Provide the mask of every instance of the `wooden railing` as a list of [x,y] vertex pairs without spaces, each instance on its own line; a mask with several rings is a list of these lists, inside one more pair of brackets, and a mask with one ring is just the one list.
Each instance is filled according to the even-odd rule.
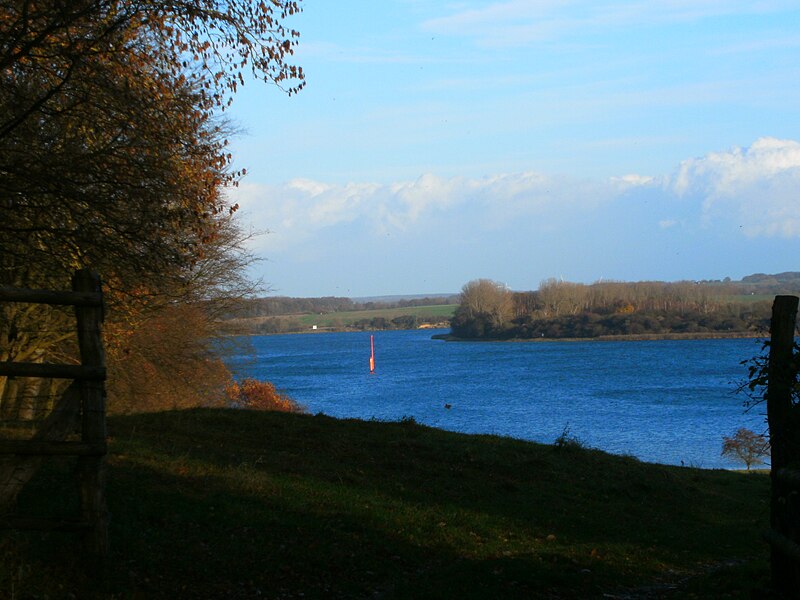
[[104,558],[108,553],[108,513],[106,508],[104,478],[104,457],[107,452],[105,397],[104,381],[106,376],[104,352],[101,337],[101,324],[103,320],[103,300],[99,276],[88,270],[80,270],[74,274],[71,291],[34,290],[0,287],[0,302],[31,303],[74,306],[81,365],[14,362],[0,362],[0,377],[23,377],[69,379],[75,380],[64,394],[78,395],[80,416],[80,441],[67,441],[36,438],[20,440],[16,439],[0,439],[0,455],[12,456],[21,461],[34,457],[77,456],[76,476],[80,502],[80,515],[73,519],[0,515],[0,527],[18,529],[79,531],[83,533],[85,548],[92,555]]

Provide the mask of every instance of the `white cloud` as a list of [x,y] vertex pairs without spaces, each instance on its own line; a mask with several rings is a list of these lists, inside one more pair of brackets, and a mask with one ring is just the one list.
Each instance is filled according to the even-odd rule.
[[648,186],[656,182],[656,178],[650,176],[646,176],[635,174],[629,174],[618,177],[612,177],[611,181],[618,186],[620,190],[625,190],[638,187]]
[[591,0],[575,0],[568,2],[552,0],[509,0],[502,2],[489,2],[477,7],[461,7],[448,15],[426,21],[422,25],[424,30],[439,34],[472,37],[487,45],[516,45],[561,38],[567,35],[635,26],[694,21],[701,19],[728,16],[761,14],[796,9],[795,3],[788,0],[771,0],[756,3],[746,0],[676,0],[612,2],[598,2]]
[[[424,288],[434,282],[437,289],[454,289],[473,277],[486,276],[508,280],[517,290],[562,271],[579,280],[592,280],[602,273],[623,279],[650,278],[718,277],[736,273],[730,265],[720,272],[726,259],[751,272],[788,269],[800,239],[800,141],[759,138],[749,147],[711,153],[682,162],[671,176],[648,176],[632,173],[609,179],[582,179],[530,171],[478,177],[443,177],[433,174],[395,183],[341,183],[296,179],[275,185],[245,183],[231,191],[231,200],[241,204],[241,221],[270,234],[254,240],[251,250],[269,260],[263,272],[283,293],[343,293],[357,285],[366,286],[363,293]],[[774,257],[766,254],[780,240],[784,250]],[[358,264],[357,272],[341,266]]]
[[384,184],[357,182],[336,184],[297,178],[279,185],[244,183],[232,193],[232,200],[241,204],[243,220],[252,222],[255,229],[271,232],[255,242],[255,249],[271,257],[287,253],[298,253],[318,258],[326,244],[338,244],[337,240],[356,239],[363,242],[389,237],[412,244],[429,243],[432,238],[456,239],[465,232],[478,236],[500,233],[499,241],[514,235],[535,239],[542,232],[571,231],[576,223],[605,223],[605,235],[614,240],[616,226],[646,232],[714,230],[756,237],[800,238],[800,142],[761,137],[748,148],[737,148],[683,161],[672,176],[651,177],[634,173],[604,180],[551,175],[533,171],[493,175],[481,178],[456,177],[446,178],[427,173],[414,180]]
[[776,236],[791,237],[800,236],[800,143],[792,140],[783,140],[765,137],[756,141],[748,148],[733,148],[725,152],[711,153],[703,157],[686,160],[680,166],[670,183],[670,188],[679,196],[699,199],[702,203],[703,215],[707,222],[720,221],[735,221],[748,236]]
[[[604,182],[546,175],[534,172],[495,175],[479,179],[462,177],[444,178],[431,174],[425,174],[415,180],[388,184],[362,183],[332,184],[304,179],[291,180],[281,185],[243,184],[231,191],[231,200],[240,204],[243,218],[253,222],[255,229],[271,232],[261,243],[266,247],[277,248],[306,239],[318,231],[358,221],[365,222],[367,231],[381,235],[387,232],[401,232],[413,229],[422,221],[437,218],[475,219],[475,227],[495,229],[521,217],[532,216],[554,218],[568,211],[585,209],[613,198],[620,184],[612,181]],[[629,175],[626,187],[649,180]]]

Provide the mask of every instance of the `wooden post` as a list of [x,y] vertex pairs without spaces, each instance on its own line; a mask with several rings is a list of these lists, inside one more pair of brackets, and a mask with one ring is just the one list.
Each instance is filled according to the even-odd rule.
[[[90,555],[100,558],[107,557],[109,549],[108,528],[108,514],[105,500],[104,469],[104,456],[79,456],[77,468],[82,515],[89,525],[85,540],[86,549]],[[82,438],[83,443],[106,446],[106,435],[105,389],[102,380],[87,379],[81,380]],[[105,360],[100,327],[103,320],[103,306],[75,305],[81,362],[84,367],[104,369]],[[93,272],[85,269],[76,272],[72,281],[73,291],[78,293],[99,292],[101,287],[99,276]]]
[[[797,502],[792,499],[791,488],[777,475],[782,469],[798,466],[800,448],[796,445],[800,437],[796,413],[798,409],[792,405],[792,388],[794,383],[793,354],[798,298],[794,296],[776,296],[772,309],[770,350],[768,366],[768,384],[766,395],[771,451],[771,527],[773,532],[796,542],[799,515],[793,514],[798,509]],[[773,543],[771,550],[771,571],[773,588],[788,598],[795,597],[800,587],[800,567],[791,556],[778,545]]]

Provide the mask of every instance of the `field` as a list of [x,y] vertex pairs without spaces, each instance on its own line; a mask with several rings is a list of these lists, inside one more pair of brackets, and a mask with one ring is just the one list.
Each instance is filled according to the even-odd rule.
[[418,324],[426,323],[431,324],[446,323],[451,319],[458,305],[436,305],[352,311],[342,311],[314,314],[283,315],[267,317],[236,318],[221,322],[224,330],[229,333],[242,334],[310,332],[315,326],[319,330],[375,329],[392,328],[391,321],[399,317],[415,316]]
[[[71,534],[7,533],[1,543],[0,596],[15,598],[477,598],[621,598],[690,597],[747,598],[751,588],[765,583],[767,552],[758,535],[768,523],[768,476],[655,465],[583,448],[577,440],[563,439],[551,446],[489,436],[467,436],[424,427],[410,421],[390,423],[334,419],[320,416],[223,410],[190,410],[110,419],[111,451],[107,464],[112,553],[105,566],[81,560],[76,538]],[[49,514],[65,510],[69,496],[62,470],[50,467],[19,499],[20,510]]]
[[453,315],[458,305],[452,304],[450,305],[438,305],[398,308],[335,312],[318,315],[303,315],[298,317],[301,322],[309,327],[315,325],[323,327],[349,326],[360,320],[371,320],[375,318],[383,318],[388,321],[403,316],[415,316],[420,319],[439,318],[443,321],[449,320]]

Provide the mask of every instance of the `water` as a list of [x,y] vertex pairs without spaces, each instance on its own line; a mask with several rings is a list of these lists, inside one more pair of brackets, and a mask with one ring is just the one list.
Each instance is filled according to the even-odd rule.
[[763,408],[744,413],[745,396],[734,392],[747,373],[740,362],[760,353],[760,343],[751,339],[612,342],[452,343],[431,339],[432,330],[375,332],[377,374],[369,375],[369,333],[257,336],[249,338],[227,362],[237,376],[265,379],[313,412],[344,418],[396,420],[409,416],[424,424],[459,432],[496,434],[552,444],[568,425],[570,433],[590,446],[652,462],[708,468],[734,468],[738,465],[720,457],[722,438],[743,426],[762,434],[766,428]]

